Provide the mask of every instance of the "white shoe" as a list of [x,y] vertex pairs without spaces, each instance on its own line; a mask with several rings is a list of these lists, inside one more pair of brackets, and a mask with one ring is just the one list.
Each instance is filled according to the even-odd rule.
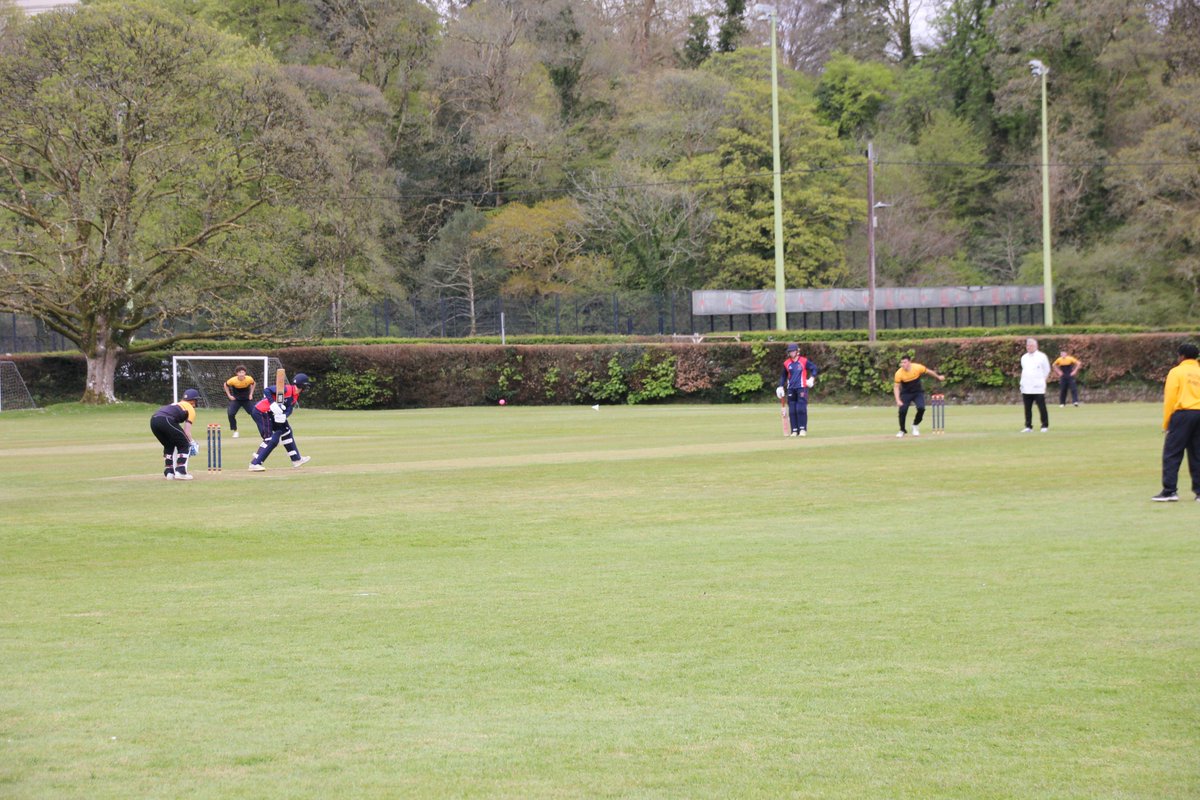
[[906,431],[900,431],[896,434],[896,438],[902,438],[906,435]]
[[172,480],[175,478],[175,474],[172,472],[168,472],[170,473],[164,473],[164,478],[167,480]]
[[248,468],[248,471],[255,472],[261,472],[266,471],[266,467],[260,464],[251,463]]
[[1041,433],[1047,433],[1048,431],[1048,427],[1042,427],[1040,430]]
[[308,456],[304,456],[299,459],[292,461],[291,466],[294,469],[300,467],[312,459]]
[[1024,428],[1019,432],[1023,433],[1027,433],[1032,431],[1032,428],[1028,427]]
[[794,437],[795,437],[799,435],[797,431],[794,430],[790,432],[789,436]]
[[232,438],[239,438],[239,432],[237,431],[233,431],[232,434]]
[[176,473],[174,480],[193,480],[194,476],[191,473],[181,474]]
[[912,430],[912,435],[915,437],[921,436],[920,435],[919,427],[914,425],[913,429]]
[[798,436],[802,437],[806,437],[807,434],[805,429],[801,428],[798,433]]

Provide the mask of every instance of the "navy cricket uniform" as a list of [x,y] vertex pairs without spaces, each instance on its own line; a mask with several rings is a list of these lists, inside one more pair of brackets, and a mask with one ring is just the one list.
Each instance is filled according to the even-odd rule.
[[806,431],[807,423],[808,379],[817,377],[819,370],[817,365],[801,355],[784,361],[780,385],[786,392],[789,418],[792,434]]
[[193,422],[195,418],[195,407],[184,401],[160,407],[151,417],[150,426],[155,436],[163,446],[164,464],[164,476],[170,476],[174,473],[182,475],[187,473],[187,464],[189,455],[190,441],[182,426],[185,422]]
[[254,408],[254,416],[264,439],[251,461],[251,466],[263,464],[278,444],[283,445],[293,463],[300,462],[301,458],[288,418],[296,406],[299,398],[299,391],[294,385],[287,385],[284,398],[281,402],[285,410],[285,419],[281,422],[276,420],[270,406],[275,402],[276,394],[274,387],[266,387],[263,398]]

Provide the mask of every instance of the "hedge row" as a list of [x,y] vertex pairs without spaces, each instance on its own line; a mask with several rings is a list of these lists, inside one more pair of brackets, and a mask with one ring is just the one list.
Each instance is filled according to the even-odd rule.
[[[865,342],[868,335],[864,329],[824,330],[817,328],[788,331],[764,330],[669,336],[628,336],[612,334],[587,334],[569,335],[529,334],[509,335],[503,343],[500,336],[483,336],[447,339],[402,337],[370,337],[327,339],[302,344],[310,346],[345,347],[360,345],[410,344],[428,345],[432,344],[469,345],[473,344],[514,345],[660,343],[686,342],[707,337],[709,341],[814,342]],[[1050,329],[1040,325],[1015,325],[999,328],[965,327],[959,328],[881,329],[876,332],[880,341],[904,341],[952,338],[957,339],[1012,336],[1057,337],[1091,334],[1129,334],[1150,332],[1145,327],[1130,325],[1082,325],[1060,326]],[[276,352],[301,343],[264,342],[260,340],[228,341],[197,340],[193,342],[182,341],[173,348],[175,353],[224,353],[236,348],[240,352]],[[1188,333],[1188,328],[1167,327],[1155,330]]]
[[[691,344],[633,342],[580,345],[388,345],[284,348],[273,352],[292,373],[304,371],[315,379],[307,398],[311,406],[342,409],[405,408],[493,404],[500,400],[529,405],[695,401],[721,403],[771,398],[785,355],[784,342],[722,342]],[[814,401],[887,403],[899,357],[906,354],[947,376],[941,387],[951,402],[1014,402],[1024,338],[998,337],[866,343],[806,342],[801,351],[821,368]],[[1085,363],[1080,382],[1088,401],[1159,398],[1165,373],[1177,362],[1176,349],[1182,341],[1199,339],[1196,334],[1160,333],[1153,334],[1044,336],[1041,347],[1052,359],[1062,346]],[[38,404],[77,400],[82,391],[85,368],[81,356],[13,356]],[[169,358],[148,353],[121,362],[116,389],[121,399],[160,403],[170,392]]]

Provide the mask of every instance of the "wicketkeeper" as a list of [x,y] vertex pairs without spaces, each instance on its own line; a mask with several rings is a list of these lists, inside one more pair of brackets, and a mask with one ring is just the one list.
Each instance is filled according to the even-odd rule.
[[199,391],[193,387],[185,390],[180,401],[157,409],[150,419],[150,427],[154,435],[163,446],[164,468],[164,478],[170,480],[192,480],[193,476],[187,470],[188,456],[197,454],[199,450],[198,446],[191,436],[191,428],[195,418],[195,407],[200,398]]
[[298,373],[294,379],[294,383],[286,387],[282,398],[278,397],[274,386],[265,386],[263,399],[256,404],[254,414],[264,440],[250,462],[249,471],[258,472],[265,471],[264,463],[276,446],[282,443],[291,460],[291,467],[298,468],[311,459],[307,456],[301,456],[289,420],[291,414],[298,405],[300,394],[308,384],[308,377],[303,373]]

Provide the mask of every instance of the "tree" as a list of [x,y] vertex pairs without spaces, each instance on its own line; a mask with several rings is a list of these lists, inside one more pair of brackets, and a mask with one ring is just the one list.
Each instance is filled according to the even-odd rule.
[[338,337],[346,334],[348,312],[368,297],[387,294],[379,289],[389,283],[381,238],[386,219],[394,213],[394,203],[383,198],[395,177],[387,167],[389,107],[379,89],[357,79],[351,72],[324,67],[287,66],[284,73],[304,91],[310,104],[321,113],[313,120],[327,175],[321,190],[305,200],[304,209],[307,221],[300,233],[304,264],[309,273],[314,302],[319,298],[330,312],[328,333]]
[[574,287],[595,287],[608,281],[610,273],[606,259],[584,253],[584,219],[581,207],[573,199],[556,199],[527,206],[521,203],[511,203],[491,214],[485,227],[474,235],[478,242],[490,248],[505,270],[502,293],[514,297],[537,298],[564,293]]
[[[724,93],[705,91],[706,103],[721,97],[720,114],[705,136],[692,143],[691,154],[666,166],[667,174],[674,179],[692,181],[705,189],[704,203],[715,215],[706,262],[716,270],[706,276],[706,285],[721,288],[752,289],[773,286],[774,260],[771,122],[770,50],[744,48],[734,53],[713,55],[698,72],[726,85]],[[817,119],[813,98],[795,72],[781,70],[779,99],[783,182],[783,216],[786,281],[792,287],[835,286],[846,277],[844,241],[853,220],[861,216],[861,200],[851,195],[847,186],[848,153],[832,128]]]
[[[557,171],[563,145],[560,107],[550,79],[526,34],[528,15],[526,10],[498,2],[473,5],[447,27],[446,39],[434,65],[431,90],[432,112],[436,126],[448,136],[451,144],[480,171],[479,187],[483,192],[496,193],[521,186],[523,181],[543,181],[548,171]],[[503,201],[500,194],[494,195],[497,204]]]
[[722,53],[727,53],[736,50],[747,30],[745,23],[746,5],[745,0],[725,0],[725,7],[721,15],[721,20],[718,32],[716,50]]
[[816,96],[818,107],[824,116],[835,125],[840,137],[858,137],[868,134],[877,116],[883,107],[893,89],[895,81],[892,73],[887,66],[876,62],[860,62],[843,54],[837,54],[827,65],[817,87]]
[[611,256],[619,285],[625,288],[661,292],[697,286],[713,220],[713,213],[705,208],[699,195],[687,187],[664,185],[655,180],[652,173],[629,169],[600,176],[594,175],[575,189],[575,196],[584,204],[589,249]]
[[683,47],[679,54],[678,60],[683,68],[696,68],[706,60],[712,53],[713,49],[709,40],[708,21],[703,15],[693,15],[689,18],[688,35]]
[[[259,237],[259,226],[286,224],[287,216],[269,217],[262,212],[292,189],[320,177],[320,159],[311,134],[312,111],[265,54],[199,23],[173,16],[152,4],[123,3],[85,6],[71,13],[38,16],[25,23],[15,44],[0,52],[0,94],[7,104],[0,127],[0,310],[30,314],[72,342],[87,357],[86,403],[114,403],[113,380],[121,353],[146,351],[185,338],[206,338],[278,330],[300,316],[300,305],[290,305],[288,264],[267,261],[272,239]],[[212,329],[172,333],[171,321],[191,318]]]
[[477,234],[484,229],[488,221],[484,214],[472,205],[452,215],[425,255],[423,278],[426,286],[448,303],[446,319],[465,319],[468,324],[468,336],[475,336],[478,330],[479,302],[484,297],[493,295],[497,289],[498,273],[492,253]]

